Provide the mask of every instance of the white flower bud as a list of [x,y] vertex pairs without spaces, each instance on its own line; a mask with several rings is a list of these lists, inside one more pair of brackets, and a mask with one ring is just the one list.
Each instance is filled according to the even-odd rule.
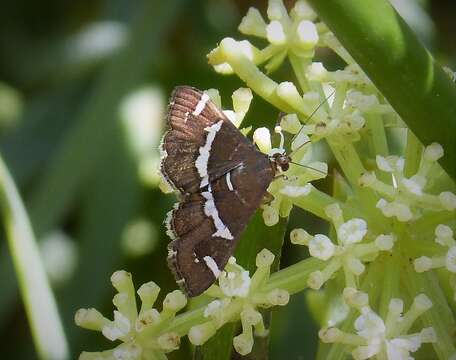
[[247,307],[242,311],[240,315],[242,323],[251,326],[253,326],[257,324],[262,321],[262,315],[257,311],[251,307]]
[[317,290],[321,288],[321,287],[324,283],[323,273],[320,271],[315,271],[310,274],[308,279],[307,281],[307,285],[312,289]]
[[291,106],[298,109],[302,107],[302,102],[303,104],[302,98],[298,91],[296,87],[292,82],[286,81],[287,82],[282,82],[277,86],[276,91],[277,95]]
[[413,178],[407,179],[408,178],[403,178],[401,181],[402,185],[411,193],[420,196],[423,194],[422,191],[422,187],[418,181],[414,181],[414,179]]
[[113,359],[118,360],[120,360],[141,359],[142,352],[142,348],[136,343],[124,343],[115,348],[114,350],[112,356],[113,354]]
[[393,298],[390,300],[389,307],[389,312],[397,316],[401,315],[403,313],[404,305],[403,300],[398,298]]
[[452,229],[448,226],[443,224],[440,224],[436,226],[435,233],[436,237],[441,238],[451,238],[453,237],[453,233]]
[[358,290],[354,288],[353,288],[348,287],[343,290],[343,298],[344,300],[349,306],[354,307],[359,309],[368,306],[369,299],[367,293]]
[[222,308],[224,304],[221,300],[214,300],[207,305],[204,311],[204,317],[210,317],[216,315]]
[[211,337],[215,334],[217,329],[216,328],[212,321],[202,324],[191,327],[188,333],[188,337],[190,342],[194,345],[199,346],[203,344]]
[[362,174],[358,181],[359,185],[363,187],[364,186],[368,187],[372,185],[376,182],[377,179],[375,173],[373,172],[366,172]]
[[414,265],[415,271],[419,273],[423,272],[428,271],[432,268],[432,259],[426,256],[423,256],[414,260]]
[[340,204],[334,203],[329,205],[324,209],[326,215],[331,219],[333,220],[336,219],[341,219],[342,217],[342,211],[339,205]]
[[456,209],[456,196],[454,193],[450,192],[443,192],[439,194],[439,199],[442,205],[446,210],[451,211]]
[[397,219],[402,222],[406,222],[411,220],[413,216],[413,215],[409,206],[405,204],[397,202],[396,202],[391,203],[391,204],[393,208],[393,212]]
[[328,237],[322,234],[316,234],[313,238],[309,243],[309,252],[311,256],[318,258],[325,261],[329,259],[334,255],[335,249],[334,245]]
[[285,131],[291,134],[295,134],[299,132],[302,126],[302,125],[298,118],[296,114],[287,114],[281,118],[280,125],[284,131]]
[[282,0],[269,0],[268,5],[267,11],[267,15],[270,20],[279,20],[283,18],[287,18],[288,14],[287,10],[284,5]]
[[129,305],[129,297],[127,293],[117,293],[113,298],[113,303],[119,310],[123,310],[121,309],[124,308]]
[[270,304],[276,306],[284,306],[289,303],[290,294],[285,290],[279,289],[275,289],[273,290],[267,294],[267,299],[269,303]]
[[347,96],[347,100],[346,102],[348,106],[351,106],[360,110],[364,112],[368,111],[373,107],[379,104],[379,102],[376,96],[374,95],[365,95],[362,93],[358,91],[350,91]]
[[128,318],[118,311],[114,311],[114,321],[109,324],[105,325],[102,329],[102,334],[108,339],[112,341],[116,340],[126,335],[130,332],[131,326],[130,322]]
[[452,246],[448,251],[446,255],[445,264],[447,270],[453,273],[456,273],[456,246]]
[[425,148],[423,156],[428,161],[436,161],[442,157],[443,157],[444,153],[443,147],[439,144],[434,142]]
[[253,98],[252,92],[250,88],[240,88],[233,92],[232,96],[233,108],[236,113],[243,113],[245,114],[249,109],[251,102]]
[[133,286],[131,274],[123,270],[119,270],[119,271],[114,272],[111,277],[111,281],[113,286],[120,292],[121,292],[127,289],[129,290]]
[[321,82],[326,80],[328,76],[328,72],[324,66],[321,62],[314,62],[310,65],[309,65],[306,71],[306,74],[309,80],[313,81],[317,81]]
[[221,98],[220,95],[219,90],[214,88],[211,88],[204,91],[204,93],[208,95],[213,102],[220,108],[222,108]]
[[249,293],[250,288],[251,280],[249,276],[249,272],[243,269],[242,267],[235,263],[230,263],[230,260],[225,269],[221,274],[218,280],[220,288],[225,295],[229,297],[235,296],[240,297],[247,297]]
[[241,333],[241,334],[233,338],[233,345],[237,353],[243,356],[248,354],[252,351],[253,343],[254,343],[252,335],[250,334]]
[[274,45],[282,45],[286,43],[287,39],[287,38],[282,25],[279,21],[274,20],[269,23],[266,28],[266,32],[267,38],[270,43]]
[[261,267],[266,267],[271,266],[273,262],[275,257],[273,253],[267,249],[265,249],[267,248],[263,249],[257,254],[256,259],[256,265],[258,268]]
[[295,3],[295,4],[290,13],[293,18],[304,19],[308,19],[312,20],[316,18],[316,15],[312,8],[310,7],[306,1],[300,0]]
[[310,49],[314,48],[317,43],[318,43],[319,37],[316,27],[314,23],[308,20],[304,20],[299,23],[297,30],[297,37],[302,48],[306,49]]
[[376,337],[381,336],[385,333],[386,327],[384,323],[382,318],[381,318],[374,312],[367,307],[364,307],[361,309],[362,315],[358,317],[355,321],[354,326],[358,334],[366,339],[372,339]]
[[389,156],[385,158],[385,157],[378,155],[377,154],[376,159],[377,167],[381,170],[386,172],[403,171],[404,165],[404,158],[396,156]]
[[343,244],[347,245],[360,242],[367,233],[367,224],[365,220],[356,218],[348,221],[342,224],[337,230],[338,237]]
[[389,251],[393,248],[395,239],[393,235],[391,234],[387,235],[381,234],[375,240],[375,244],[378,249],[382,251]]
[[279,214],[277,209],[271,206],[267,205],[263,207],[263,218],[266,226],[272,226],[278,223],[279,219]]
[[144,284],[137,290],[137,294],[138,294],[142,302],[142,305],[141,310],[146,310],[151,308],[155,302],[157,298],[160,291],[160,287],[155,283],[152,281],[149,282]]
[[357,276],[361,275],[364,272],[365,268],[365,267],[361,261],[357,258],[353,257],[349,257],[346,264],[349,271],[350,271]]
[[341,341],[342,333],[338,328],[332,327],[329,328],[324,328],[319,331],[318,335],[322,342],[327,343],[333,343]]
[[412,307],[413,307],[420,311],[425,311],[432,307],[432,301],[424,294],[420,294],[416,296],[412,305]]
[[169,332],[171,333],[166,333],[158,337],[157,342],[160,348],[165,351],[172,351],[178,349],[180,345],[180,338],[178,334],[174,332]]
[[174,313],[180,310],[185,307],[187,303],[187,299],[183,292],[179,290],[175,290],[172,292],[167,294],[163,302],[163,307],[164,311],[165,309],[170,311]]
[[90,330],[96,330],[100,331],[106,325],[111,322],[103,316],[99,311],[93,308],[88,309],[80,309],[76,312],[75,317],[75,321],[76,325]]
[[308,245],[309,243],[313,238],[310,234],[307,233],[304,229],[300,228],[295,228],[297,229],[293,229],[290,233],[290,240],[292,244],[301,245]]
[[359,111],[354,111],[353,113],[345,115],[343,119],[345,123],[348,127],[350,131],[350,132],[355,131],[362,129],[365,124],[365,120],[364,118]]
[[390,163],[385,157],[378,155],[377,154],[376,159],[377,167],[381,170],[387,172],[392,172],[394,171],[393,168]]
[[272,147],[271,142],[271,138],[269,130],[265,127],[260,127],[255,130],[253,136],[253,140],[256,145],[257,145],[261,152],[267,154],[271,151]]
[[141,332],[148,326],[157,324],[161,321],[161,317],[159,312],[155,309],[148,309],[150,310],[143,311],[140,313],[135,322],[135,328],[137,332]]
[[266,37],[266,24],[259,10],[253,7],[250,7],[247,13],[243,18],[240,25],[239,24],[238,30],[245,35],[249,35],[261,37]]

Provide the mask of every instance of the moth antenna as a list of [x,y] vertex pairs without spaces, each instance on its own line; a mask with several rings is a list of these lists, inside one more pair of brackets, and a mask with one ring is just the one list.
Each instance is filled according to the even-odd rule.
[[[307,118],[307,120],[310,120],[321,107],[322,106],[335,94],[336,90],[335,89],[319,104]],[[303,124],[299,131],[293,136],[291,141],[292,143],[295,139],[301,132],[304,127],[305,124]]]
[[289,155],[292,159],[293,154],[294,154],[304,146],[312,142],[310,141],[312,140],[309,140],[307,141],[302,144],[297,147],[299,148],[297,148],[290,153]]
[[294,161],[290,161],[290,163],[295,165],[300,166],[305,168],[310,169],[314,171],[318,172],[325,175],[326,176],[327,176],[329,175],[325,172],[318,169],[314,168],[310,166],[305,165],[293,162]]

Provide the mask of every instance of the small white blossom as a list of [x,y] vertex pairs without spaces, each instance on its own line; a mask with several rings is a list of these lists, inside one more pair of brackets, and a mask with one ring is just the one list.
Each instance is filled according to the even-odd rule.
[[218,298],[208,304],[204,311],[205,323],[191,327],[189,334],[189,341],[195,345],[202,345],[221,327],[226,323],[240,318],[242,325],[242,333],[233,338],[233,346],[239,354],[246,355],[251,352],[254,340],[253,333],[257,336],[266,336],[268,332],[265,327],[261,313],[256,309],[260,307],[281,306],[287,305],[289,298],[289,292],[279,289],[264,292],[261,287],[268,280],[270,273],[270,268],[274,260],[274,256],[268,249],[264,249],[257,254],[256,261],[257,269],[253,276],[249,278],[249,273],[236,263],[236,259],[232,256],[218,280],[218,285],[212,285],[205,294]]
[[[436,342],[437,337],[433,328],[425,328],[417,333],[409,334],[410,329],[413,325],[413,321],[404,321],[405,318],[410,319],[416,319],[433,305],[430,301],[423,293],[416,297],[412,306],[406,314],[402,315],[403,307],[403,301],[400,299],[391,299],[386,320],[382,319],[379,315],[370,308],[367,303],[367,294],[365,294],[364,301],[355,303],[348,303],[350,306],[354,306],[361,314],[354,323],[355,334],[347,333],[335,327],[325,328],[319,331],[320,338],[323,342],[332,343],[341,343],[353,346],[352,355],[356,360],[366,359],[375,357],[384,358],[390,360],[408,360],[413,359],[410,354],[417,351],[423,343]],[[350,292],[350,297],[355,297],[362,298],[355,289]]]
[[332,204],[326,207],[325,211],[337,230],[337,246],[326,235],[318,234],[313,237],[308,234],[303,229],[295,229],[291,234],[291,238],[294,243],[308,245],[310,255],[319,259],[328,262],[323,270],[311,273],[308,280],[308,286],[313,289],[318,289],[338,271],[342,269],[345,276],[346,286],[352,288],[356,287],[357,279],[365,270],[364,262],[371,261],[377,256],[380,251],[391,251],[394,243],[394,239],[393,235],[380,234],[375,240],[368,243],[361,243],[367,234],[368,230],[366,221],[362,219],[354,219],[344,222],[342,212],[338,204]]
[[404,171],[405,162],[404,158],[396,156],[390,156],[384,157],[377,154],[376,161],[378,169],[391,174],[391,184],[379,180],[373,172],[364,173],[359,180],[359,186],[368,187],[376,191],[380,196],[376,206],[382,212],[385,217],[395,217],[398,221],[405,222],[409,222],[418,219],[426,211],[454,211],[456,208],[456,195],[451,192],[443,192],[438,195],[429,194],[426,190],[428,183],[428,179],[436,162],[443,154],[443,149],[439,144],[434,143],[425,148],[421,160],[420,166],[416,174],[405,178]]
[[112,341],[121,339],[122,343],[113,349],[97,353],[83,352],[81,358],[89,358],[96,355],[102,358],[112,353],[115,359],[143,359],[144,349],[162,354],[178,349],[180,342],[180,337],[177,333],[159,331],[152,336],[144,337],[140,335],[145,331],[161,326],[162,322],[173,318],[177,311],[181,310],[188,303],[185,296],[179,289],[168,294],[163,302],[163,310],[159,312],[152,308],[157,298],[160,289],[155,283],[151,282],[142,285],[137,291],[142,303],[140,310],[137,310],[133,282],[130,274],[124,271],[116,271],[111,278],[111,282],[118,292],[113,299],[113,303],[118,308],[114,312],[114,320],[110,321],[94,309],[79,309],[75,316],[75,321],[78,326],[93,330],[101,331],[106,338]]

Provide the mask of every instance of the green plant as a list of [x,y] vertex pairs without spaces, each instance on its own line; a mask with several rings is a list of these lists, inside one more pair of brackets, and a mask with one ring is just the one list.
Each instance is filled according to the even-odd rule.
[[[98,353],[82,353],[82,359],[113,357],[120,359],[161,358],[178,347],[180,338],[187,335],[194,345],[202,345],[226,323],[241,321],[243,331],[232,339],[235,350],[242,355],[250,353],[254,344],[253,334],[259,337],[267,336],[263,314],[258,309],[287,304],[289,296],[308,288],[318,291],[323,304],[315,314],[321,325],[319,359],[341,359],[351,354],[355,359],[407,359],[425,343],[432,343],[432,348],[423,346],[423,355],[445,359],[455,356],[455,318],[453,314],[456,289],[456,242],[454,237],[456,201],[455,184],[436,162],[444,156],[444,148],[436,142],[423,146],[382,94],[336,37],[305,2],[297,1],[289,14],[281,0],[269,0],[267,24],[258,10],[251,7],[238,28],[243,34],[260,37],[268,42],[266,47],[259,49],[246,40],[238,41],[226,37],[208,56],[209,62],[220,74],[236,74],[256,94],[286,114],[274,131],[286,134],[285,147],[292,151],[294,163],[285,177],[274,181],[268,190],[275,198],[262,212],[266,225],[273,226],[288,215],[293,207],[300,207],[331,223],[329,234],[311,234],[300,228],[291,231],[291,243],[308,247],[311,257],[271,274],[271,266],[276,255],[265,249],[256,256],[257,269],[252,276],[232,258],[219,279],[205,294],[212,299],[201,307],[175,315],[187,304],[182,292],[174,291],[166,296],[161,313],[153,307],[160,288],[154,283],[144,284],[138,291],[142,304],[138,312],[131,276],[125,272],[115,272],[111,280],[118,292],[113,301],[116,308],[112,322],[93,309],[81,309],[76,315],[76,323],[85,328],[101,331],[109,340],[121,340],[122,344],[111,350]],[[330,195],[319,190],[310,183],[327,175],[329,166],[317,158],[315,146],[322,142],[327,144],[337,162],[337,168],[333,172],[334,192]],[[226,112],[236,126],[240,126],[253,96],[247,88],[233,94],[233,111]],[[332,72],[314,59],[316,47],[330,48],[347,64],[344,68]],[[298,84],[289,81],[278,83],[268,75],[289,60]],[[268,128],[255,129],[253,138],[262,152],[271,152],[272,143]],[[209,94],[215,102],[220,103],[217,91],[210,89]],[[339,299],[340,309],[333,310],[334,299]],[[451,83],[450,77],[438,81]],[[438,277],[435,268],[441,268]]]

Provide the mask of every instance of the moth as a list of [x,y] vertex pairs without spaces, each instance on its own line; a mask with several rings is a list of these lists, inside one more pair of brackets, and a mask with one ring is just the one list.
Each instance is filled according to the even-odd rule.
[[199,90],[189,86],[178,86],[172,93],[166,119],[168,128],[161,142],[161,160],[160,169],[164,178],[178,194],[180,200],[167,215],[165,222],[167,233],[172,240],[168,246],[168,264],[175,277],[178,284],[189,297],[197,296],[211,286],[218,277],[233,253],[240,236],[254,213],[260,205],[269,185],[276,175],[287,170],[292,159],[282,151],[271,156],[261,153],[232,123],[222,111],[210,99],[208,95]]

